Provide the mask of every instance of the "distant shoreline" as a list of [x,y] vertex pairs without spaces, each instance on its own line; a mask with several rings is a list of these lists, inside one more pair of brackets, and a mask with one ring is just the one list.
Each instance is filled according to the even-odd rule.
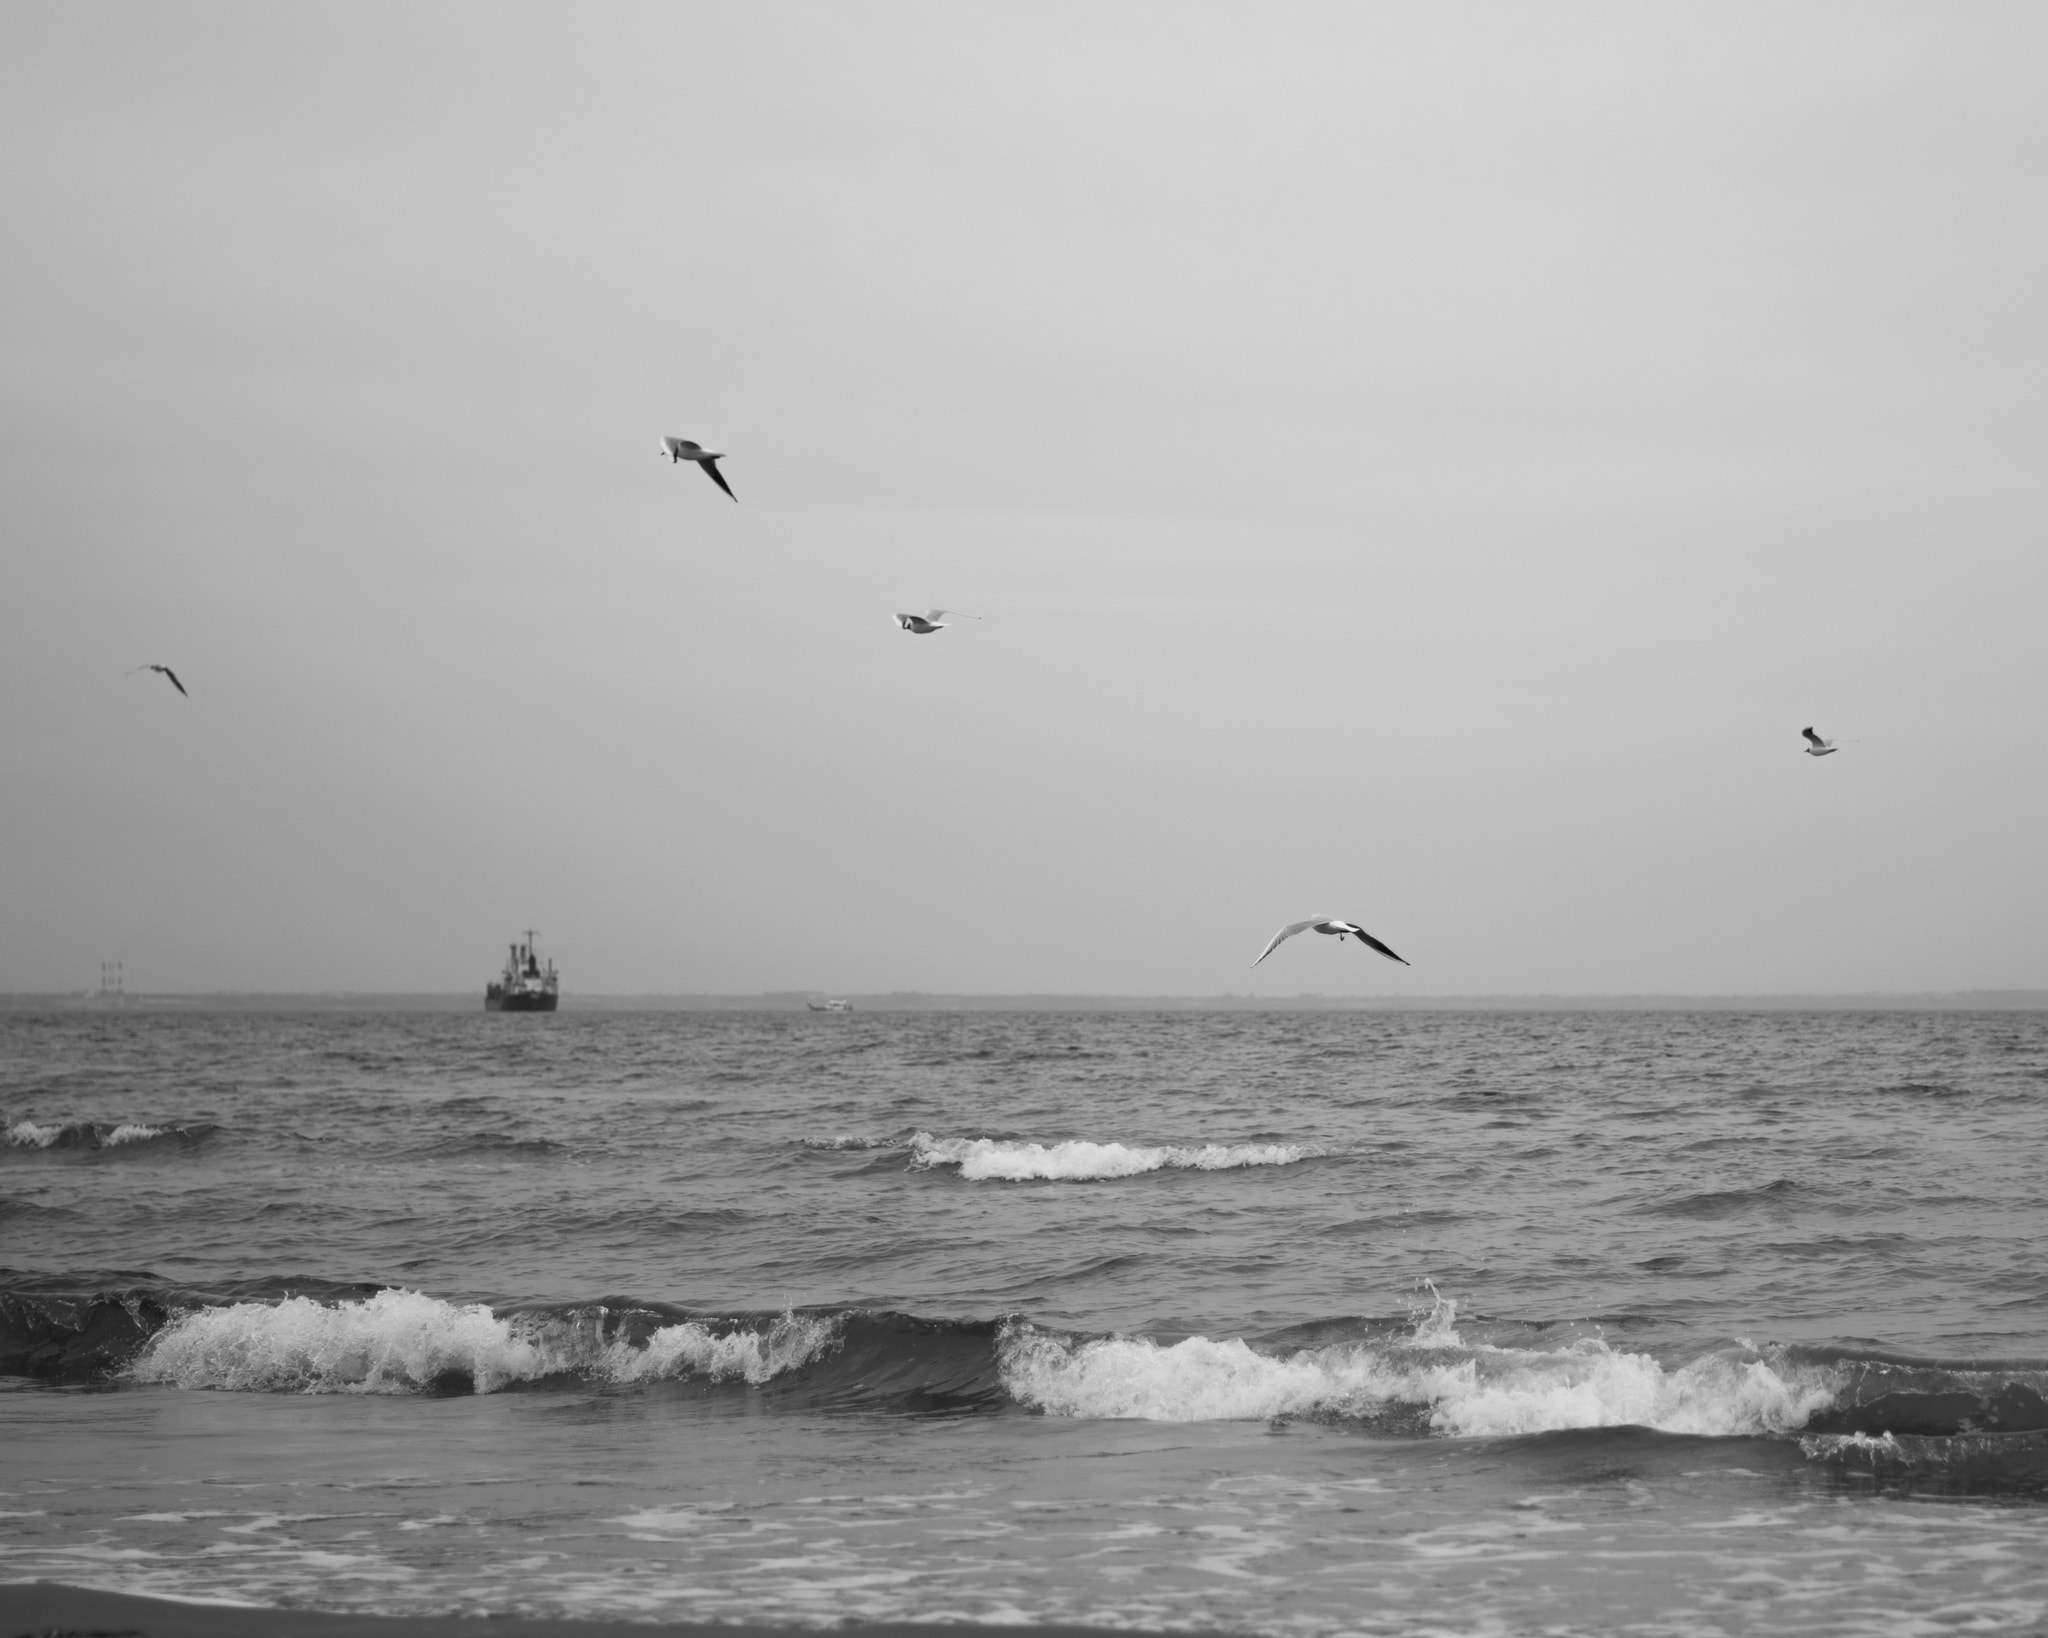
[[[1392,996],[1299,994],[1294,996],[1142,996],[1058,994],[978,995],[896,991],[880,994],[846,993],[855,1013],[972,1012],[1459,1012],[1907,1012],[2048,1011],[2048,989],[1950,992],[1722,995],[1573,995],[1569,994]],[[329,1012],[482,1013],[479,992],[240,992],[133,994],[116,1003],[76,993],[0,993],[0,1012]],[[561,1012],[801,1012],[825,991],[722,995],[634,994],[562,994]]]

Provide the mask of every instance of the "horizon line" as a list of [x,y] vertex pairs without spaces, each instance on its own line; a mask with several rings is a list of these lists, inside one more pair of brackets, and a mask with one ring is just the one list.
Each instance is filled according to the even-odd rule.
[[[1183,1010],[1474,1008],[1629,1008],[1842,1006],[1935,1007],[1991,1006],[2001,1010],[2048,1010],[2048,987],[2014,987],[1952,990],[1618,991],[1447,992],[1427,995],[1303,992],[1275,995],[1246,992],[1165,993],[1052,991],[968,992],[908,990],[834,991],[818,988],[757,991],[564,991],[561,1010],[691,1009],[788,1010],[828,997],[883,1011],[1166,1009]],[[329,990],[135,990],[109,995],[94,990],[0,991],[0,1008],[147,1005],[205,1006],[376,1003],[404,1007],[480,1007],[480,990]]]

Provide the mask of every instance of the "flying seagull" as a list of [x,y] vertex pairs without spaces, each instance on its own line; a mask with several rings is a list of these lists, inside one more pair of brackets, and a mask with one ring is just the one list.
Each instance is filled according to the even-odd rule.
[[1805,749],[1807,755],[1819,757],[1834,753],[1837,748],[1832,740],[1824,740],[1817,735],[1813,727],[1809,726],[1802,730],[1803,737],[1809,742]]
[[189,697],[188,692],[170,667],[162,664],[150,664],[130,669],[130,675],[146,670],[163,674],[179,692],[183,696]]
[[722,453],[705,451],[702,446],[693,441],[666,435],[663,439],[663,450],[674,464],[686,460],[696,462],[720,489],[736,502],[736,497],[716,466],[718,460],[725,458]]
[[898,613],[893,617],[901,629],[919,635],[927,635],[941,629],[952,620],[960,618],[980,619],[980,617],[956,611],[934,608],[921,615],[910,613]]
[[1286,925],[1277,932],[1252,965],[1257,966],[1279,945],[1289,938],[1306,930],[1342,937],[1347,934],[1389,959],[1405,965],[1410,965],[1389,947],[1372,936],[1355,923],[1327,916],[1311,918]]

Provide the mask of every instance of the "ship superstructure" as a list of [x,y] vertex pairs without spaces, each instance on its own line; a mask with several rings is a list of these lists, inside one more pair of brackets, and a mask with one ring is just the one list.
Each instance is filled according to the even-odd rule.
[[499,980],[486,986],[485,1006],[487,1011],[550,1012],[557,1010],[559,990],[558,975],[551,959],[544,964],[538,958],[533,941],[535,934],[530,928],[522,940],[511,943],[505,968]]

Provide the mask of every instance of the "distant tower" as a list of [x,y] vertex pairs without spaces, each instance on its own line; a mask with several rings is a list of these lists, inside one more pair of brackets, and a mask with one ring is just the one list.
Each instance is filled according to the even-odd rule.
[[109,1002],[120,1002],[125,1000],[124,980],[121,960],[109,962],[102,960],[98,999]]

